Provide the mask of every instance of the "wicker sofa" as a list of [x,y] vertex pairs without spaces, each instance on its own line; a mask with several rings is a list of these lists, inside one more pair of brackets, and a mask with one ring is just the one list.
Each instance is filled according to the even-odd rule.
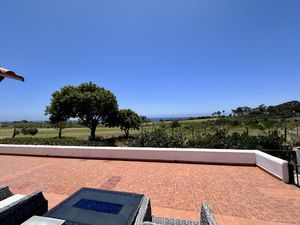
[[[217,225],[217,224],[212,212],[208,203],[204,202],[202,205],[200,215],[200,220],[198,221],[193,221],[176,219],[172,218],[152,217],[150,217],[151,219],[149,220],[149,216],[141,217],[144,219],[140,220],[136,220],[137,223],[134,225]],[[146,211],[141,208],[139,214],[145,215],[149,215],[149,210],[148,208],[147,213],[145,213]],[[150,207],[150,201],[149,203],[149,207]],[[151,212],[151,207],[150,209],[150,214]]]
[[[34,215],[42,215],[48,211],[48,202],[43,196],[42,192],[34,192],[31,194],[24,196],[18,196],[18,198],[14,198],[14,194],[10,191],[8,186],[0,186],[0,203],[4,201],[9,202],[6,204],[1,206],[0,211],[0,225],[19,225]],[[11,199],[16,199],[9,201]]]

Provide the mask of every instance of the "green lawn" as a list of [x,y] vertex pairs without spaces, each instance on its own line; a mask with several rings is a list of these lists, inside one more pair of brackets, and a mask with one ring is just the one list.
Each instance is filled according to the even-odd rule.
[[[66,137],[74,137],[82,139],[86,139],[88,138],[90,134],[90,130],[87,128],[68,128],[63,130],[62,135]],[[119,136],[124,135],[124,132],[117,128],[98,127],[96,133],[97,136],[106,137],[104,138],[115,136]],[[34,137],[41,138],[57,137],[57,132],[55,129],[51,128],[39,128],[38,131],[39,131],[37,135]],[[3,138],[12,137],[13,131],[13,129],[10,129],[6,128],[4,129],[0,129],[0,138]],[[132,131],[129,133],[133,134],[136,134],[141,131]],[[20,137],[23,135],[19,135],[16,137]]]
[[[180,121],[181,126],[173,130],[171,128],[171,121],[159,122],[151,122],[143,124],[141,130],[130,131],[130,135],[135,135],[139,134],[143,130],[151,130],[156,129],[161,127],[171,133],[181,132],[185,136],[190,138],[192,134],[197,135],[201,135],[204,131],[204,133],[211,132],[217,127],[220,129],[226,128],[231,135],[234,132],[242,133],[245,129],[245,126],[241,125],[234,126],[229,124],[223,125],[218,126],[213,122],[217,118],[210,118],[206,119],[184,120]],[[62,133],[63,137],[73,137],[83,139],[87,139],[90,134],[90,130],[87,128],[81,127],[83,128],[70,128],[64,129]],[[124,132],[117,128],[110,128],[102,126],[99,126],[96,131],[96,135],[103,138],[116,137],[124,135]],[[57,131],[53,128],[38,128],[39,132],[35,137],[40,138],[46,138],[57,137]],[[0,138],[7,138],[12,137],[13,129],[9,128],[0,128]],[[249,126],[249,135],[264,135],[264,132],[253,125]],[[297,123],[292,122],[287,123],[290,132],[293,138],[297,138],[296,131]],[[18,135],[17,137],[22,137],[22,135]],[[292,137],[288,137],[289,140]]]
[[13,129],[5,128],[1,128],[0,131],[0,138],[3,138],[12,137],[13,131]]

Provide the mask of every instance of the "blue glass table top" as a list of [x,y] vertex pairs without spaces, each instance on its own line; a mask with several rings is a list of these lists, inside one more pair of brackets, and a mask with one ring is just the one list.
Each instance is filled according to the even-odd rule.
[[122,209],[123,205],[106,202],[100,201],[96,201],[88,199],[82,199],[72,206],[75,207],[82,209],[89,210],[90,210],[98,212],[109,213],[117,215],[120,211]]

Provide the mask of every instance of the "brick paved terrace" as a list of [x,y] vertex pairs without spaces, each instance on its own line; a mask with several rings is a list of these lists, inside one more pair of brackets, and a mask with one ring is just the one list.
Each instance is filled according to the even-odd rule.
[[210,204],[216,217],[218,224],[242,225],[255,224],[275,225],[284,224],[300,224],[300,189],[294,186],[285,184],[257,167],[211,165],[170,163],[144,162],[119,161],[54,158],[11,156],[0,156],[0,184],[8,184],[15,193],[27,194],[36,190],[42,190],[49,201],[50,208],[54,206],[83,186],[121,191],[142,193],[150,197],[154,215],[159,216],[195,220],[199,220],[200,203],[205,200]]

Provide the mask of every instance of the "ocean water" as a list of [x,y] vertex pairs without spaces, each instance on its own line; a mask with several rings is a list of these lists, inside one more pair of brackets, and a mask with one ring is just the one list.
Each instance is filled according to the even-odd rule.
[[189,117],[156,117],[154,118],[148,118],[152,121],[150,122],[154,122],[162,120],[175,120],[186,119]]

